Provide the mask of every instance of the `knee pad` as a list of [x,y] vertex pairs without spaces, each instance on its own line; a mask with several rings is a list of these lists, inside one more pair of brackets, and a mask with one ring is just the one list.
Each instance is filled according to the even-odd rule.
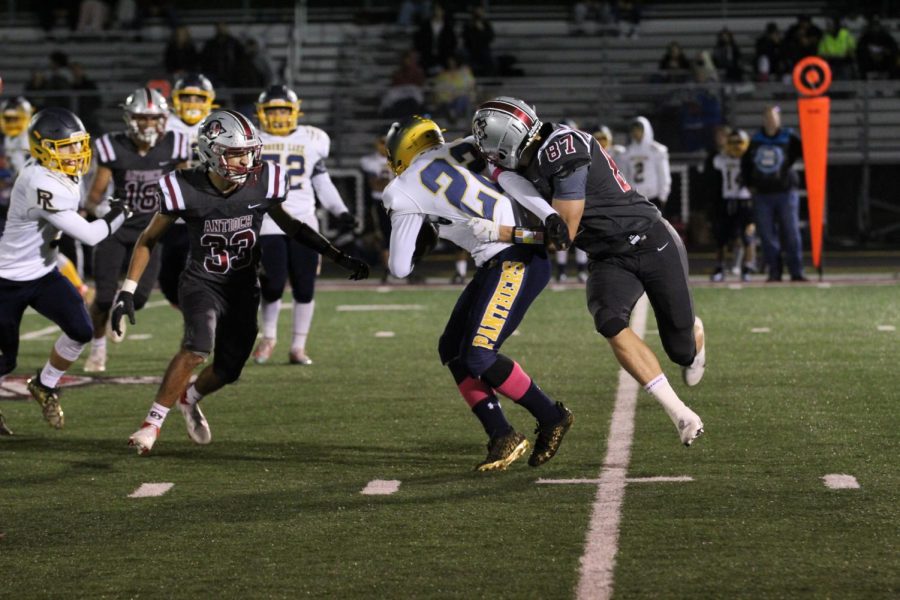
[[313,301],[314,295],[314,281],[308,285],[299,286],[296,288],[292,288],[292,296],[295,302],[300,303],[308,303]]
[[74,361],[78,359],[84,346],[89,342],[92,336],[89,334],[84,341],[80,341],[74,340],[63,333],[54,344],[54,348],[58,355],[64,359],[70,361]]
[[216,375],[220,380],[223,385],[231,384],[238,380],[242,372],[242,368],[233,369],[229,368],[220,368],[214,366],[214,371]]
[[623,330],[628,327],[628,322],[623,318],[609,314],[604,311],[599,311],[594,317],[596,330],[604,337],[608,339],[616,336]]
[[105,301],[95,300],[94,307],[100,312],[107,312],[111,310],[113,303],[112,301]]
[[495,389],[500,388],[514,370],[515,366],[515,362],[501,354],[497,354],[493,363],[481,372],[480,376],[483,381]]
[[274,302],[282,298],[282,290],[280,291],[273,288],[262,287],[261,292],[261,296],[265,302],[270,303]]

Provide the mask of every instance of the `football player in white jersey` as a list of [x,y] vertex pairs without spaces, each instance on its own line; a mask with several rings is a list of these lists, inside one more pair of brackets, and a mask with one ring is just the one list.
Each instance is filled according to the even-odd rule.
[[736,274],[740,274],[742,281],[749,281],[751,272],[755,272],[755,228],[751,193],[740,181],[741,163],[742,157],[749,147],[750,139],[746,131],[738,129],[729,133],[724,149],[713,157],[712,166],[720,183],[714,209],[713,228],[717,246],[716,267],[710,278],[713,282],[723,282],[726,275],[725,257],[729,246],[732,246]]
[[[403,278],[412,272],[415,260],[436,242],[436,232],[427,217],[440,218],[440,235],[472,254],[478,270],[462,292],[439,341],[438,350],[442,363],[448,367],[460,392],[489,437],[487,458],[475,467],[478,471],[502,470],[526,452],[529,441],[507,421],[494,391],[499,392],[528,410],[538,420],[537,438],[528,464],[538,466],[552,458],[573,421],[572,412],[546,395],[515,361],[499,353],[501,344],[519,326],[529,306],[550,280],[550,265],[542,239],[531,245],[479,241],[468,224],[474,217],[501,225],[517,225],[512,202],[491,181],[467,169],[482,170],[485,165],[470,138],[445,144],[440,128],[431,120],[416,116],[392,125],[386,140],[389,162],[397,177],[383,190],[383,201],[392,218],[389,264],[392,275]],[[517,236],[536,238],[536,231],[516,228]]]
[[[339,225],[348,229],[356,228],[357,221],[348,210],[324,165],[330,150],[330,139],[327,133],[316,127],[298,124],[301,101],[293,90],[283,85],[275,85],[262,92],[256,105],[263,145],[262,158],[279,164],[286,170],[289,190],[283,209],[291,216],[318,231],[319,225],[316,215],[316,199],[336,218]],[[278,317],[286,281],[290,279],[293,298],[293,335],[289,359],[290,364],[305,365],[313,364],[305,350],[314,310],[314,286],[319,264],[319,255],[313,250],[294,241],[283,232],[268,214],[262,225],[260,241],[263,268],[260,279],[262,287],[262,337],[253,354],[256,364],[268,362],[276,343]]]
[[24,167],[26,160],[30,157],[27,130],[28,125],[33,113],[33,108],[29,101],[20,95],[6,100],[0,105],[0,129],[4,136],[4,151],[13,173],[18,174]]
[[[182,133],[188,139],[191,149],[189,166],[195,166],[198,162],[196,153],[197,139],[200,123],[213,109],[215,98],[215,91],[209,79],[200,73],[190,73],[183,76],[176,81],[171,94],[171,115],[166,122],[166,130]],[[178,219],[168,230],[161,242],[162,246],[158,281],[164,297],[175,307],[179,306],[178,290],[179,280],[188,258],[189,250],[189,237],[187,229],[182,219]]]
[[110,209],[102,219],[89,223],[78,214],[81,196],[78,179],[89,170],[91,159],[90,137],[79,118],[67,109],[53,107],[38,112],[31,121],[27,132],[32,160],[27,161],[14,185],[6,227],[0,239],[0,377],[12,372],[17,366],[20,323],[25,310],[29,306],[58,325],[63,331],[54,346],[47,363],[26,383],[29,391],[42,408],[44,418],[53,428],[63,428],[64,415],[59,403],[59,380],[77,358],[92,336],[91,320],[79,293],[57,268],[57,240],[61,232],[89,245],[96,244],[116,231],[128,216],[122,202],[111,199]]

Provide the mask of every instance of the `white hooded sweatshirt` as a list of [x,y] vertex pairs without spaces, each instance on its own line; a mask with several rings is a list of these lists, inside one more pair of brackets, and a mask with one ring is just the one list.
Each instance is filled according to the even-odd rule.
[[667,201],[671,188],[671,180],[668,150],[666,146],[655,141],[653,129],[648,119],[640,115],[634,120],[643,124],[644,134],[640,144],[632,139],[620,156],[616,159],[627,181],[640,193],[649,199],[658,199],[662,205]]

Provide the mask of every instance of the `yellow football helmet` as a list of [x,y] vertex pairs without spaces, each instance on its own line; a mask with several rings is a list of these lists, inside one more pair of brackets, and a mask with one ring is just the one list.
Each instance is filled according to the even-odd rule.
[[[261,93],[256,104],[257,116],[261,127],[265,132],[275,135],[287,135],[297,128],[298,120],[304,113],[300,111],[301,100],[293,90],[284,85],[273,85]],[[285,109],[289,109],[289,113],[276,115],[268,112],[272,109]]]
[[[208,115],[214,107],[215,92],[209,79],[198,73],[184,76],[176,82],[171,95],[173,112],[186,124],[192,126],[198,123]],[[200,101],[191,99],[193,97],[199,97]]]
[[31,154],[40,164],[49,169],[57,171],[69,176],[80,176],[86,174],[90,167],[92,156],[89,135],[80,119],[69,110],[59,107],[51,107],[40,111],[32,118],[28,128],[29,145]]
[[399,175],[408,168],[418,154],[427,149],[445,143],[441,129],[435,122],[430,119],[416,115],[399,122],[393,123],[386,137],[386,149],[390,167],[395,175]]
[[8,138],[16,137],[26,130],[33,113],[33,107],[24,97],[19,96],[4,101],[0,106],[0,131]]
[[726,146],[726,153],[733,157],[740,158],[747,150],[750,143],[750,138],[746,131],[738,129],[731,132],[728,136]]

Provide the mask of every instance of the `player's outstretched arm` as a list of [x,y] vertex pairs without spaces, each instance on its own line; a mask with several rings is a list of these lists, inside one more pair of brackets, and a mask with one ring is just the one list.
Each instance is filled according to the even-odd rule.
[[304,223],[295,219],[286,213],[281,205],[277,205],[267,212],[284,232],[293,239],[327,257],[351,273],[349,278],[355,280],[367,279],[369,273],[368,265],[363,261],[345,254],[330,243],[327,239]]
[[326,209],[330,213],[336,217],[339,224],[342,228],[349,229],[355,229],[358,223],[356,219],[349,211],[342,199],[339,192],[327,172],[322,172],[314,175],[311,179],[312,185],[318,200]]
[[41,209],[42,217],[59,230],[82,243],[93,246],[115,232],[130,215],[123,202],[113,200],[110,204],[110,209],[102,218],[92,222],[88,222],[74,210],[50,211]]
[[412,272],[416,255],[417,241],[425,219],[425,215],[412,213],[399,215],[395,213],[391,215],[391,234],[389,250],[388,268],[393,276],[399,278],[405,278]]

